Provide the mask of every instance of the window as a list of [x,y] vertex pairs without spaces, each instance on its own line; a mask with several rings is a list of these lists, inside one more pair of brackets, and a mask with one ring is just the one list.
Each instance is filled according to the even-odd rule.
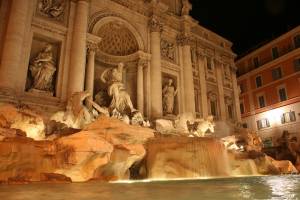
[[240,103],[240,108],[241,114],[244,114],[245,113],[244,104],[242,103]]
[[296,121],[296,118],[295,111],[292,111],[282,114],[281,119],[281,123],[283,124]]
[[256,86],[257,88],[262,86],[262,80],[261,76],[257,76],[255,80],[256,82]]
[[282,76],[281,68],[279,67],[272,70],[272,76],[273,80],[277,80],[283,77]]
[[275,59],[279,57],[278,49],[279,48],[276,47],[272,48],[272,55],[273,59]]
[[229,119],[233,119],[233,112],[232,105],[228,105],[227,107]]
[[217,110],[216,105],[216,101],[212,101],[210,102],[211,106],[211,116],[212,114],[215,118],[217,115]]
[[299,58],[295,60],[294,61],[294,68],[295,72],[299,72],[300,70],[300,58]]
[[259,67],[259,62],[258,57],[256,57],[253,59],[253,63],[256,69],[257,68]]
[[295,48],[299,48],[300,46],[300,34],[296,36],[295,35],[294,40]]
[[207,69],[212,70],[212,62],[211,58],[207,58]]
[[259,107],[262,108],[266,106],[265,104],[265,100],[264,96],[259,96],[258,99]]
[[258,120],[257,123],[257,127],[259,130],[265,128],[270,127],[270,125],[269,120],[265,118],[265,119]]
[[285,88],[280,88],[278,91],[280,101],[284,101],[287,100],[287,96]]
[[270,138],[265,138],[265,140],[263,140],[263,144],[264,148],[272,147],[273,145],[272,137],[268,137]]

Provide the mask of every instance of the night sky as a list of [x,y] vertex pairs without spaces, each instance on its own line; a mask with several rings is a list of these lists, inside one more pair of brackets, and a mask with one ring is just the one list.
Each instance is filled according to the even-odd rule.
[[245,53],[258,46],[277,37],[300,24],[300,0],[189,0],[193,5],[193,9],[190,14],[199,21],[199,24],[211,30],[233,42],[233,51],[240,56]]

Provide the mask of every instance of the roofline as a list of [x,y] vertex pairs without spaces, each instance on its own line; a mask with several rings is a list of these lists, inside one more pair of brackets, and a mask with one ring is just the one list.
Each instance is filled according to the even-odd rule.
[[240,58],[236,61],[236,64],[238,64],[248,58],[253,56],[255,54],[269,47],[278,42],[282,39],[286,37],[294,34],[298,32],[300,33],[300,25],[298,25],[298,26],[287,32],[276,38],[260,47],[256,49],[255,49],[246,55]]

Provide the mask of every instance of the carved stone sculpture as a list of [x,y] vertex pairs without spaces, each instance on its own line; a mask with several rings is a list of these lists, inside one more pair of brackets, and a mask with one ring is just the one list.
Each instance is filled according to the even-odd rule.
[[213,116],[210,116],[205,119],[206,120],[202,119],[197,119],[192,123],[189,121],[187,121],[187,126],[189,131],[192,137],[193,136],[200,137],[204,137],[206,133],[208,130],[212,133],[214,132],[214,128],[215,124],[213,122]]
[[52,46],[51,44],[47,44],[45,48],[38,54],[38,56],[33,59],[30,64],[29,69],[31,73],[31,75],[33,79],[33,83],[31,87],[31,89],[35,89],[37,90],[49,92],[53,92],[54,87],[53,80],[54,74],[56,70],[55,63],[53,57]]
[[88,97],[91,95],[87,92],[76,92],[78,93],[74,93],[68,101],[66,109],[66,111],[63,111],[55,113],[51,118],[51,120],[65,124],[69,127],[71,128],[78,129],[82,129],[85,125],[89,124],[95,120],[95,119],[92,113],[83,105],[83,101]]
[[41,14],[46,16],[49,17],[61,20],[61,16],[62,16],[65,9],[65,0],[40,0],[38,4],[38,10]]
[[162,40],[161,43],[161,53],[162,57],[172,61],[175,61],[175,45],[172,43],[168,42],[164,40]]
[[122,84],[123,69],[124,65],[123,63],[119,63],[118,67],[114,68],[111,68],[104,71],[101,76],[101,80],[108,85],[108,95],[112,97],[112,99],[109,108],[111,112],[115,109],[122,114],[125,114],[129,116],[135,110],[129,95],[126,91],[123,82]]
[[171,79],[169,79],[167,84],[164,86],[163,91],[163,108],[164,114],[173,114],[174,112],[174,103],[175,95],[176,97],[178,91],[175,88],[173,84],[173,80]]

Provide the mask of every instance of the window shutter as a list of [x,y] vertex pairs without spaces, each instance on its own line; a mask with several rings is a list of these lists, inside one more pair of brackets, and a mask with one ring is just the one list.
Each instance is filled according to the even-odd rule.
[[291,112],[289,113],[290,119],[290,121],[296,121],[296,118],[294,110],[293,112]]
[[266,120],[266,123],[267,127],[270,127],[270,124],[268,119],[264,119]]
[[285,117],[283,113],[281,116],[281,123],[284,124],[285,122]]

